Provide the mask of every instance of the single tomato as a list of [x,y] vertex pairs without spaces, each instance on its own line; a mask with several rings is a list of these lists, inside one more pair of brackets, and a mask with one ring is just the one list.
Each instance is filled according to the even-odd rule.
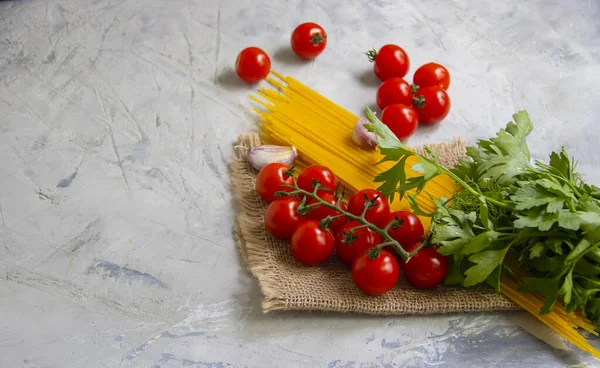
[[[312,193],[314,189],[313,185],[313,181],[319,182],[321,186],[334,190],[337,185],[337,180],[333,172],[328,168],[324,166],[318,165],[311,165],[304,169],[300,174],[297,179],[297,185],[299,188]],[[318,193],[326,192],[326,190],[319,190]]]
[[297,261],[305,265],[315,265],[323,262],[332,254],[334,247],[334,238],[330,232],[321,228],[318,221],[312,220],[303,221],[294,231],[290,243],[290,249],[293,256]]
[[376,190],[372,189],[365,189],[358,192],[349,199],[348,206],[348,211],[356,216],[360,216],[364,210],[366,201],[373,201],[374,205],[368,209],[365,215],[365,219],[376,226],[381,228],[385,227],[387,218],[388,218],[390,211],[389,203],[383,194]]
[[325,49],[327,42],[327,35],[322,27],[315,23],[308,22],[299,25],[293,32],[291,38],[291,46],[294,52],[302,59],[312,59],[318,56]]
[[408,55],[400,46],[389,44],[383,46],[377,53],[374,49],[367,53],[370,61],[374,62],[374,73],[380,80],[384,81],[390,78],[397,77],[403,78],[407,74],[410,67],[410,63]]
[[289,167],[281,163],[270,163],[261,169],[256,178],[255,189],[263,200],[270,202],[276,199],[275,193],[279,191],[289,192],[293,189],[284,187],[286,185],[293,186],[293,173],[291,172]]
[[400,140],[404,140],[411,136],[416,130],[418,126],[419,118],[416,111],[409,106],[401,104],[393,104],[386,107],[382,112],[381,117],[381,121],[390,128],[390,129],[396,136]]
[[304,217],[298,214],[297,209],[299,203],[298,199],[290,197],[284,197],[271,202],[267,208],[264,215],[264,224],[268,231],[275,237],[286,239],[291,237],[295,229],[304,219]]
[[449,96],[445,90],[437,86],[419,88],[415,95],[413,106],[418,115],[419,121],[429,125],[435,124],[443,120],[449,113],[451,106],[451,102]]
[[442,65],[434,62],[430,62],[419,67],[415,72],[413,79],[413,83],[418,86],[423,87],[438,86],[443,89],[447,90],[450,84],[450,75],[447,69]]
[[243,80],[249,83],[256,83],[266,78],[270,71],[271,67],[271,62],[269,57],[262,49],[255,47],[249,47],[244,49],[238,54],[235,65],[238,76]]
[[407,211],[398,211],[390,213],[387,221],[388,223],[396,218],[403,220],[403,224],[397,228],[390,228],[387,233],[405,249],[416,242],[420,242],[421,238],[424,234],[424,228],[419,218],[414,213]]
[[356,221],[352,221],[339,229],[335,237],[335,251],[338,257],[344,264],[351,265],[355,258],[369,249],[381,243],[381,237],[369,228],[359,228],[353,231],[353,242],[346,242],[347,235],[355,228],[361,226],[361,223]]
[[[438,253],[435,247],[429,247],[421,249],[407,261],[401,260],[405,277],[409,283],[418,288],[425,289],[431,289],[436,287],[442,283],[447,273],[449,262],[448,257]],[[412,251],[420,245],[420,241],[408,247],[407,251]]]
[[386,293],[396,285],[399,277],[399,266],[395,258],[388,252],[384,250],[380,250],[378,255],[372,259],[371,256],[371,250],[367,250],[354,259],[351,270],[354,282],[358,288],[368,295],[381,295]]
[[[336,216],[341,214],[338,211],[320,204],[319,204],[314,207],[311,210],[307,215],[308,218],[314,220],[319,221],[329,216]],[[344,216],[332,220],[329,224],[329,228],[333,235],[336,233],[337,229],[346,223],[347,218]],[[330,204],[335,205],[337,204],[337,200],[333,192],[323,192],[319,194],[320,199]],[[310,199],[308,202],[309,205],[317,203],[316,199]],[[343,210],[347,210],[347,206],[342,203],[341,202],[340,206]]]
[[402,104],[410,106],[413,101],[413,93],[410,84],[400,77],[393,77],[395,78],[390,78],[381,83],[377,91],[376,100],[380,109],[384,109],[391,104]]

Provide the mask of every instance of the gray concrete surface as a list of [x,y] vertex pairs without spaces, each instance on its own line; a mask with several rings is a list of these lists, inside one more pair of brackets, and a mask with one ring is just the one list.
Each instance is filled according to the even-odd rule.
[[[244,1],[26,0],[0,2],[0,367],[424,367],[428,366],[527,367],[598,366],[598,362],[581,353],[554,350],[520,328],[513,313],[388,318],[320,313],[260,313],[258,286],[242,266],[230,232],[235,211],[230,192],[227,166],[236,135],[256,128],[247,94],[258,88],[240,83],[231,68],[240,49],[255,44],[270,53],[275,69],[295,77],[356,113],[374,103],[376,83],[363,51],[387,43],[399,43],[409,52],[413,67],[432,60],[445,64],[452,73],[452,111],[446,121],[434,129],[421,129],[408,143],[440,142],[459,135],[471,140],[487,137],[505,124],[514,112],[526,108],[537,125],[530,142],[533,155],[541,158],[563,145],[577,158],[588,180],[600,185],[599,127],[600,105],[600,4],[599,0],[474,1],[468,0],[318,1]],[[329,34],[327,50],[313,62],[301,62],[291,54],[288,45],[291,30],[302,21],[317,21]]]

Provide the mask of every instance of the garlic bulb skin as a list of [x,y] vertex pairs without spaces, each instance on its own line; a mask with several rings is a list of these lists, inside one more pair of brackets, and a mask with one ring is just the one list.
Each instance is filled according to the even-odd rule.
[[372,124],[365,118],[361,118],[355,125],[353,129],[352,137],[354,142],[362,148],[369,149],[374,149],[377,145],[377,138],[375,133],[367,131],[367,129],[363,126],[366,124]]
[[250,149],[248,153],[248,161],[255,169],[260,170],[265,166],[271,163],[278,162],[290,166],[294,163],[297,155],[296,148],[291,146],[261,145]]

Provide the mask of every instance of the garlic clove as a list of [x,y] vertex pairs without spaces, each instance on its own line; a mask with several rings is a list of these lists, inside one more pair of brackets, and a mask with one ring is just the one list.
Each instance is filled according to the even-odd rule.
[[278,162],[290,166],[293,164],[297,155],[296,148],[292,146],[261,145],[250,149],[247,157],[249,162],[255,169],[260,170],[265,166],[271,163]]
[[353,129],[352,136],[353,141],[362,148],[368,149],[372,149],[376,147],[378,143],[377,142],[377,138],[375,133],[367,131],[367,130],[363,125],[371,123],[365,118],[361,118],[355,125]]

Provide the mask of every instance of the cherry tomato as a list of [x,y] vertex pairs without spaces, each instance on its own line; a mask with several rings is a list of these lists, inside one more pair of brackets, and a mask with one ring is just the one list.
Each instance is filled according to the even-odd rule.
[[269,57],[262,49],[255,47],[248,47],[240,52],[236,60],[236,72],[241,79],[249,83],[256,83],[264,79],[269,74],[271,67],[271,62]]
[[267,229],[273,236],[286,239],[291,237],[295,228],[305,219],[297,213],[297,208],[299,204],[299,199],[288,197],[284,197],[276,200],[269,204],[264,215],[264,222]]
[[408,54],[400,47],[392,44],[388,44],[383,46],[377,53],[368,53],[370,60],[374,61],[374,72],[380,80],[384,81],[390,78],[397,77],[403,78],[408,72],[410,65]]
[[291,188],[281,187],[284,185],[293,185],[293,178],[290,174],[291,174],[289,167],[281,163],[270,163],[261,169],[256,178],[256,184],[255,186],[258,193],[263,200],[270,202],[276,199],[275,193],[278,191],[292,192]]
[[377,91],[377,103],[380,109],[384,109],[389,105],[398,103],[410,106],[413,101],[413,93],[410,84],[403,79],[398,77],[394,77],[386,80],[380,85]]
[[443,89],[447,90],[450,84],[450,75],[447,69],[442,65],[434,62],[430,62],[419,67],[416,71],[413,77],[413,83],[418,86],[421,87],[438,86]]
[[351,270],[353,279],[358,288],[368,295],[380,295],[384,294],[393,288],[397,282],[399,277],[399,266],[395,258],[388,252],[384,250],[380,250],[379,254],[374,260],[369,257],[369,250],[356,257],[353,262]]
[[451,102],[447,92],[438,86],[431,86],[429,87],[419,88],[415,96],[414,108],[418,115],[420,122],[431,125],[439,122],[447,116],[450,110]]
[[[335,210],[325,206],[319,204],[313,208],[311,210],[307,215],[308,218],[314,220],[319,221],[329,216],[336,216],[340,214],[339,212]],[[332,220],[329,224],[329,228],[333,235],[335,234],[339,228],[345,224],[347,220],[346,216]],[[333,205],[337,204],[337,200],[333,192],[324,192],[319,194],[320,198],[328,203]],[[318,202],[311,198],[308,202],[309,205]],[[343,210],[348,210],[345,204],[341,203],[340,206]]]
[[[448,257],[438,253],[435,247],[429,247],[421,249],[407,261],[402,261],[402,264],[405,278],[415,287],[425,289],[431,289],[436,287],[442,283],[446,275],[448,268]],[[408,247],[407,251],[411,251],[420,245],[420,241]]]
[[404,140],[411,136],[416,130],[418,126],[419,118],[416,111],[409,106],[401,104],[393,104],[386,107],[382,112],[381,117],[381,121],[390,128],[390,129],[396,136],[400,140]]
[[316,57],[325,49],[327,42],[327,37],[326,33],[322,27],[315,23],[308,22],[299,25],[293,32],[291,38],[291,46],[294,52],[302,59],[312,59]]
[[308,220],[301,223],[294,231],[290,243],[290,249],[293,256],[297,261],[305,265],[316,265],[326,260],[332,254],[334,247],[334,238],[330,232],[321,228],[318,221],[312,220]]
[[365,202],[365,195],[369,201],[377,197],[374,207],[367,210],[365,217],[366,220],[375,225],[381,228],[385,227],[388,216],[389,216],[390,210],[389,204],[386,198],[379,191],[372,189],[365,189],[358,192],[349,199],[348,206],[348,211],[356,216],[360,216],[364,210]]
[[360,228],[354,231],[353,234],[355,238],[353,242],[349,243],[344,241],[346,236],[352,229],[361,225],[358,221],[353,221],[348,223],[338,230],[335,237],[335,251],[338,257],[344,264],[351,265],[355,258],[369,249],[381,243],[381,237],[376,233],[370,229],[366,228]]
[[389,214],[388,223],[396,218],[404,221],[400,227],[396,228],[390,228],[387,233],[402,246],[406,249],[408,246],[421,241],[421,237],[424,235],[424,228],[419,218],[414,213],[407,211],[397,211]]
[[[313,179],[320,183],[322,187],[328,188],[332,190],[336,188],[337,180],[335,176],[331,170],[326,167],[319,165],[311,165],[304,169],[297,179],[297,184],[299,188],[309,192],[313,192]],[[320,191],[319,189],[318,193],[326,192],[326,190]]]

